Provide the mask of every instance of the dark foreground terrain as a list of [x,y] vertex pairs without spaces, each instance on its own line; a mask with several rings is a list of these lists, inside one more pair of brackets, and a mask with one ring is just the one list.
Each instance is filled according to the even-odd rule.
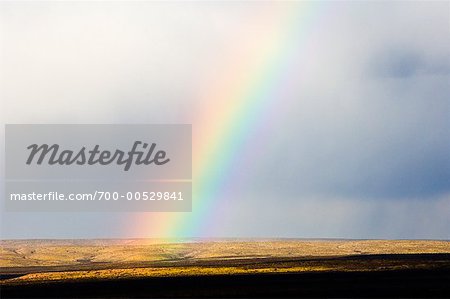
[[33,241],[2,241],[2,251],[0,273],[1,298],[144,298],[201,297],[429,297],[450,298],[450,241],[370,241],[320,240],[256,240],[199,241],[183,243],[171,242],[167,243],[144,241]]
[[450,271],[416,270],[399,270],[397,271],[362,272],[330,272],[322,273],[231,275],[201,276],[147,278],[139,279],[107,280],[37,284],[22,286],[10,286],[2,287],[1,294],[2,298],[63,298],[67,297],[88,298],[133,298],[219,297],[417,297],[428,298],[433,297],[448,298],[450,294]]

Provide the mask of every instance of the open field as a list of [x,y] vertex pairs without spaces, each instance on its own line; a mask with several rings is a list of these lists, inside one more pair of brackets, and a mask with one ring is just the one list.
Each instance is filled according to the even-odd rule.
[[392,240],[310,240],[288,239],[260,240],[179,240],[133,239],[133,240],[5,240],[0,242],[0,268],[2,297],[71,297],[137,297],[242,296],[296,296],[302,294],[308,296],[348,296],[359,290],[359,296],[450,296],[450,241]]

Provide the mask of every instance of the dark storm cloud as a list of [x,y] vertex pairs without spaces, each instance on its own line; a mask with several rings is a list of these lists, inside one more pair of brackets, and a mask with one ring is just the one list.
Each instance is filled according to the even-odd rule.
[[450,75],[450,54],[447,58],[436,61],[429,61],[425,56],[420,54],[419,49],[399,48],[395,49],[386,49],[381,53],[376,53],[371,62],[370,71],[372,71],[375,76],[381,77],[402,78],[406,79],[415,76],[425,75],[448,76]]
[[422,64],[423,62],[419,54],[408,51],[392,51],[394,52],[386,53],[378,59],[376,59],[375,72],[382,76],[393,77],[406,78],[414,75],[423,70]]
[[[413,198],[426,201],[432,197],[450,193],[450,64],[447,56],[435,54],[429,44],[416,44],[405,41],[403,46],[395,49],[389,45],[381,51],[370,51],[360,69],[358,81],[350,83],[350,87],[335,91],[328,99],[316,91],[307,96],[316,98],[306,100],[300,92],[297,99],[285,100],[292,107],[274,121],[271,133],[257,132],[248,143],[269,144],[259,150],[264,152],[261,161],[254,162],[252,173],[258,175],[246,178],[260,190],[269,190],[275,194],[284,193],[294,195],[324,194],[382,200]],[[349,111],[341,108],[324,108],[337,102],[353,107]],[[325,81],[322,88],[327,89]],[[309,104],[297,104],[303,101]],[[330,109],[329,114],[323,112]]]

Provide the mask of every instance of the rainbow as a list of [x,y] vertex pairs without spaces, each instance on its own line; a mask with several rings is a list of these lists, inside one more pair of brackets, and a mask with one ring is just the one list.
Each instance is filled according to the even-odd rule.
[[[211,224],[220,212],[220,206],[226,203],[227,191],[225,187],[229,181],[233,179],[235,170],[233,166],[237,156],[246,150],[246,140],[258,127],[272,119],[271,112],[277,108],[277,102],[288,92],[290,87],[300,84],[297,72],[298,64],[291,66],[292,57],[310,54],[308,38],[319,18],[323,17],[323,3],[315,2],[262,3],[255,12],[254,16],[247,23],[250,28],[243,28],[244,35],[231,42],[240,44],[238,54],[223,61],[222,71],[214,77],[208,76],[206,87],[199,93],[203,103],[209,103],[193,114],[193,204],[191,213],[144,213],[138,217],[134,217],[133,230],[138,226],[139,236],[169,238],[179,238],[205,236],[214,237]],[[260,32],[261,27],[269,31]],[[252,154],[253,159],[257,159],[257,155]],[[306,52],[299,55],[299,51]]]

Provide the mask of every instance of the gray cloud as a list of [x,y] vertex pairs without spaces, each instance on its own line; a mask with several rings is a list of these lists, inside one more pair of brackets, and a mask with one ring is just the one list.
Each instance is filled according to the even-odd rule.
[[[271,97],[268,106],[262,108],[257,122],[252,125],[223,187],[230,189],[234,199],[221,198],[222,216],[213,223],[215,230],[204,233],[226,236],[257,236],[450,238],[448,217],[450,185],[450,85],[450,41],[448,37],[449,3],[407,2],[381,3],[337,2],[324,5],[325,12],[305,36],[303,30],[293,31],[285,42],[287,50],[278,84],[266,96]],[[244,39],[263,34],[276,27],[278,8],[289,4],[179,2],[169,3],[144,2],[124,3],[52,3],[4,2],[0,4],[1,50],[0,63],[1,123],[192,123],[194,128],[200,125],[198,111],[205,107],[214,108],[214,98],[200,97],[201,91],[215,83],[225,71],[224,59],[242,56]],[[129,236],[121,228],[130,215],[29,215],[2,212],[2,237],[97,237]],[[60,219],[72,219],[63,226]]]

